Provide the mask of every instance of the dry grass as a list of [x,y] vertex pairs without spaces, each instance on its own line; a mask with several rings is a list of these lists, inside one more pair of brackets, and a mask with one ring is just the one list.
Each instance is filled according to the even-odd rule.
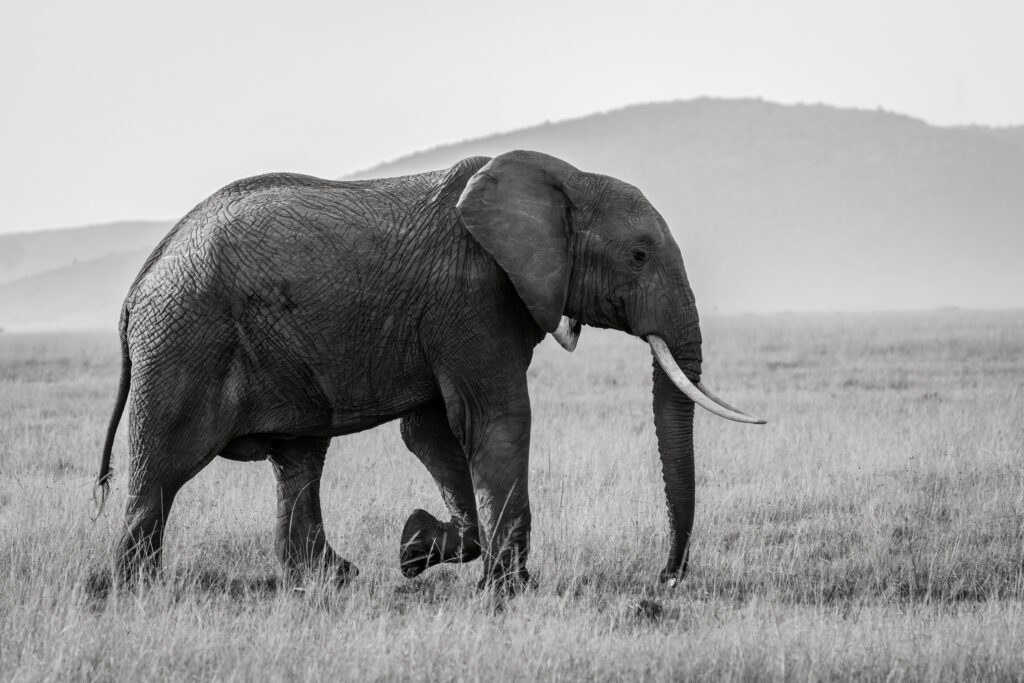
[[[325,514],[334,545],[363,569],[360,578],[342,590],[322,588],[303,595],[277,589],[271,537],[275,494],[268,465],[216,461],[181,492],[169,526],[164,579],[138,594],[92,598],[86,577],[107,562],[125,500],[121,476],[106,514],[93,524],[90,490],[117,378],[117,343],[112,335],[0,335],[0,679],[517,679],[947,679],[1023,679],[1024,664],[1024,314],[948,312],[932,314],[715,317],[705,321],[707,379],[732,402],[771,419],[762,429],[726,423],[704,414],[698,418],[698,517],[691,576],[674,591],[655,585],[668,533],[650,413],[650,358],[640,341],[587,329],[574,356],[545,341],[532,368],[535,417],[531,489],[534,511],[532,568],[540,587],[502,606],[475,591],[480,565],[439,567],[410,582],[397,569],[398,531],[414,506],[442,513],[441,501],[424,469],[404,449],[393,425],[334,442],[323,486]],[[126,465],[123,434],[115,451],[115,467]]]

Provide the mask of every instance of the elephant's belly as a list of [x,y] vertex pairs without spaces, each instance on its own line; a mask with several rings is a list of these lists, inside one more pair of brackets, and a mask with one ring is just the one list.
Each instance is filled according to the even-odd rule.
[[[233,404],[234,416],[231,423],[235,429],[248,435],[234,440],[229,450],[236,459],[257,459],[267,445],[258,436],[340,436],[366,430],[401,417],[439,397],[437,383],[410,333],[395,335],[383,343],[345,341],[344,329],[332,329],[329,334],[318,334],[312,340],[301,343],[281,335],[272,337],[262,343],[248,345],[252,352],[239,351],[225,384],[232,390],[225,393],[242,397]],[[347,319],[337,312],[337,318],[353,329],[366,328],[367,323]]]
[[[241,462],[249,462],[266,460],[271,452],[273,441],[281,442],[296,438],[296,435],[282,433],[280,434],[250,434],[232,439],[218,454],[221,458]],[[336,415],[330,426],[307,427],[298,431],[304,436],[325,436],[330,437],[346,435],[372,428],[403,416],[407,410],[400,413],[383,415],[345,414]]]
[[350,374],[347,382],[335,382],[328,409],[330,416],[330,436],[339,436],[358,432],[375,427],[399,418],[428,404],[436,402],[440,397],[436,382],[425,368],[417,372],[382,369],[379,365],[374,368],[375,372],[359,378],[356,372]]
[[329,436],[340,436],[354,433],[372,428],[402,417],[428,404],[436,403],[440,397],[435,385],[430,381],[397,383],[397,388],[389,388],[384,395],[375,397],[375,401],[369,404],[353,405],[340,401],[332,406]]
[[226,459],[246,462],[263,460],[267,458],[270,448],[271,437],[266,435],[247,435],[233,439],[220,451],[219,455]]
[[373,428],[403,416],[407,411],[378,415],[340,414],[335,416],[329,431],[326,435],[332,436],[341,436],[358,432]]

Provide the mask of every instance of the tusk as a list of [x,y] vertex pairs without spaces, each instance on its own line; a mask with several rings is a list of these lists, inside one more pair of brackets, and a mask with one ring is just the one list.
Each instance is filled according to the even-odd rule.
[[756,420],[760,420],[760,419],[727,403],[700,382],[698,382],[695,387],[710,399],[720,406],[724,408],[745,416],[750,417]]
[[581,331],[581,325],[578,321],[563,315],[558,327],[552,334],[555,339],[566,351],[571,352],[575,350]]
[[720,404],[704,393],[688,379],[679,367],[663,339],[655,335],[648,335],[647,340],[658,363],[679,390],[697,404],[716,415],[734,421],[753,424],[765,424],[766,420],[735,410],[724,403]]

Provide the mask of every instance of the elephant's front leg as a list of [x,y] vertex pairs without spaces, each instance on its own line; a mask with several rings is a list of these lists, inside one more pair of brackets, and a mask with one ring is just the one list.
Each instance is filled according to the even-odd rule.
[[285,570],[294,579],[301,582],[308,572],[327,569],[340,584],[359,573],[356,568],[333,551],[327,542],[323,527],[319,490],[325,456],[330,438],[311,437],[272,441],[269,457],[277,479],[278,505],[276,540],[277,555]]
[[531,527],[531,518],[528,489],[528,467],[531,417],[529,401],[524,388],[521,399],[500,406],[472,418],[467,425],[470,430],[470,466],[477,503],[479,523],[483,538],[484,576],[480,584],[481,588],[491,587],[514,592],[529,583],[529,575],[526,569]]
[[449,523],[442,522],[425,510],[417,509],[409,517],[402,532],[400,550],[400,565],[403,574],[408,577],[416,576],[432,565],[445,562],[468,562],[480,556],[476,507],[468,462],[464,449],[451,431],[444,406],[439,404],[406,416],[401,422],[401,434],[406,445],[422,462],[434,478],[451,515]]

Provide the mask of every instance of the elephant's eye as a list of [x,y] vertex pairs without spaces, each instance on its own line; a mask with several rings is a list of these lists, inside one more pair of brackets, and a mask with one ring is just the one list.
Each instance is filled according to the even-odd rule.
[[632,253],[632,259],[635,264],[642,264],[646,262],[648,258],[648,252],[642,249],[634,249]]

